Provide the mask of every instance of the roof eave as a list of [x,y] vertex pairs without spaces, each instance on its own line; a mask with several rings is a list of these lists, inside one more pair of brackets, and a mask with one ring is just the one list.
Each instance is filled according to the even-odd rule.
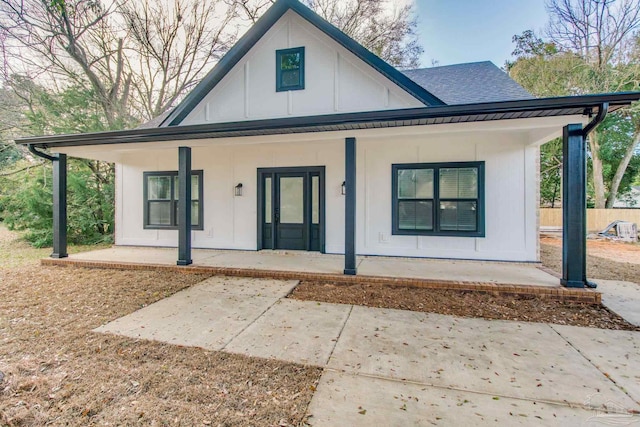
[[605,94],[488,103],[415,108],[409,109],[375,111],[274,119],[155,128],[149,128],[84,134],[31,137],[18,139],[16,143],[25,145],[30,144],[41,148],[54,147],[147,142],[157,140],[183,140],[203,138],[212,138],[218,135],[236,132],[262,132],[273,134],[281,130],[285,133],[302,132],[306,129],[317,127],[340,126],[378,122],[403,122],[428,119],[453,118],[463,116],[471,117],[467,122],[490,120],[479,117],[502,114],[570,110],[582,114],[593,112],[604,102],[608,102],[611,110],[623,107],[640,100],[640,91],[631,93]]

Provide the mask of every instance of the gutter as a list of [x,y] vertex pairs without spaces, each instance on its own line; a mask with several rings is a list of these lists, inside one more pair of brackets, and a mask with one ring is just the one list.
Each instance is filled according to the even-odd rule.
[[599,124],[603,122],[606,117],[609,110],[609,102],[604,102],[600,104],[598,113],[594,119],[587,124],[583,130],[583,135],[585,139],[588,136],[590,132],[594,130]]
[[[603,122],[606,117],[609,110],[609,102],[604,102],[600,104],[598,113],[595,118],[588,123],[583,129],[583,138],[586,139],[591,132],[600,124]],[[587,280],[585,280],[586,287],[593,289],[597,288],[597,283]]]
[[444,123],[449,119],[462,118],[457,121],[472,122],[517,118],[537,117],[544,115],[539,113],[548,112],[552,115],[570,115],[581,114],[587,109],[608,104],[611,111],[632,104],[640,99],[640,92],[589,95],[469,104],[349,113],[270,119],[152,128],[143,128],[121,131],[110,131],[93,133],[20,138],[15,143],[25,145],[31,144],[40,148],[151,142],[227,137],[283,134],[366,128],[368,123],[375,127],[391,127],[411,125],[420,120],[433,120],[435,124]]
[[37,150],[35,146],[32,144],[27,144],[27,147],[29,151],[30,152],[36,156],[53,162],[58,160],[58,158]]

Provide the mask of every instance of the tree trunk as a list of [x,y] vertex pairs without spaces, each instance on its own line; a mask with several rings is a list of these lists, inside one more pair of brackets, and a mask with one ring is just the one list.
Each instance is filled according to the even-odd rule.
[[636,148],[640,143],[640,132],[636,132],[634,139],[627,149],[620,163],[612,180],[609,194],[606,200],[606,208],[608,209],[613,208],[620,184],[623,178],[629,163],[634,154]]
[[598,140],[599,136],[595,130],[589,136],[589,144],[592,160],[592,169],[595,198],[595,209],[604,209],[606,204],[606,198],[604,182],[602,161],[599,156],[600,145]]

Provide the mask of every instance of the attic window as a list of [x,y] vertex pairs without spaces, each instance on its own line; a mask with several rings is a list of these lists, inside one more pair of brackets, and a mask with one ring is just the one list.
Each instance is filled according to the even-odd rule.
[[305,47],[296,47],[298,48],[285,49],[276,51],[276,92],[295,90],[304,90],[304,75]]

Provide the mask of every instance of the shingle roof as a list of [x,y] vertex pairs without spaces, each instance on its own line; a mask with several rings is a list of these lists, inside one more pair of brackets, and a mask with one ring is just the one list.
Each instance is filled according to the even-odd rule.
[[468,63],[403,71],[404,74],[449,105],[533,99],[533,96],[490,61]]
[[160,127],[164,120],[170,115],[173,110],[174,109],[170,109],[146,122],[143,123],[138,126],[137,129],[152,128]]

